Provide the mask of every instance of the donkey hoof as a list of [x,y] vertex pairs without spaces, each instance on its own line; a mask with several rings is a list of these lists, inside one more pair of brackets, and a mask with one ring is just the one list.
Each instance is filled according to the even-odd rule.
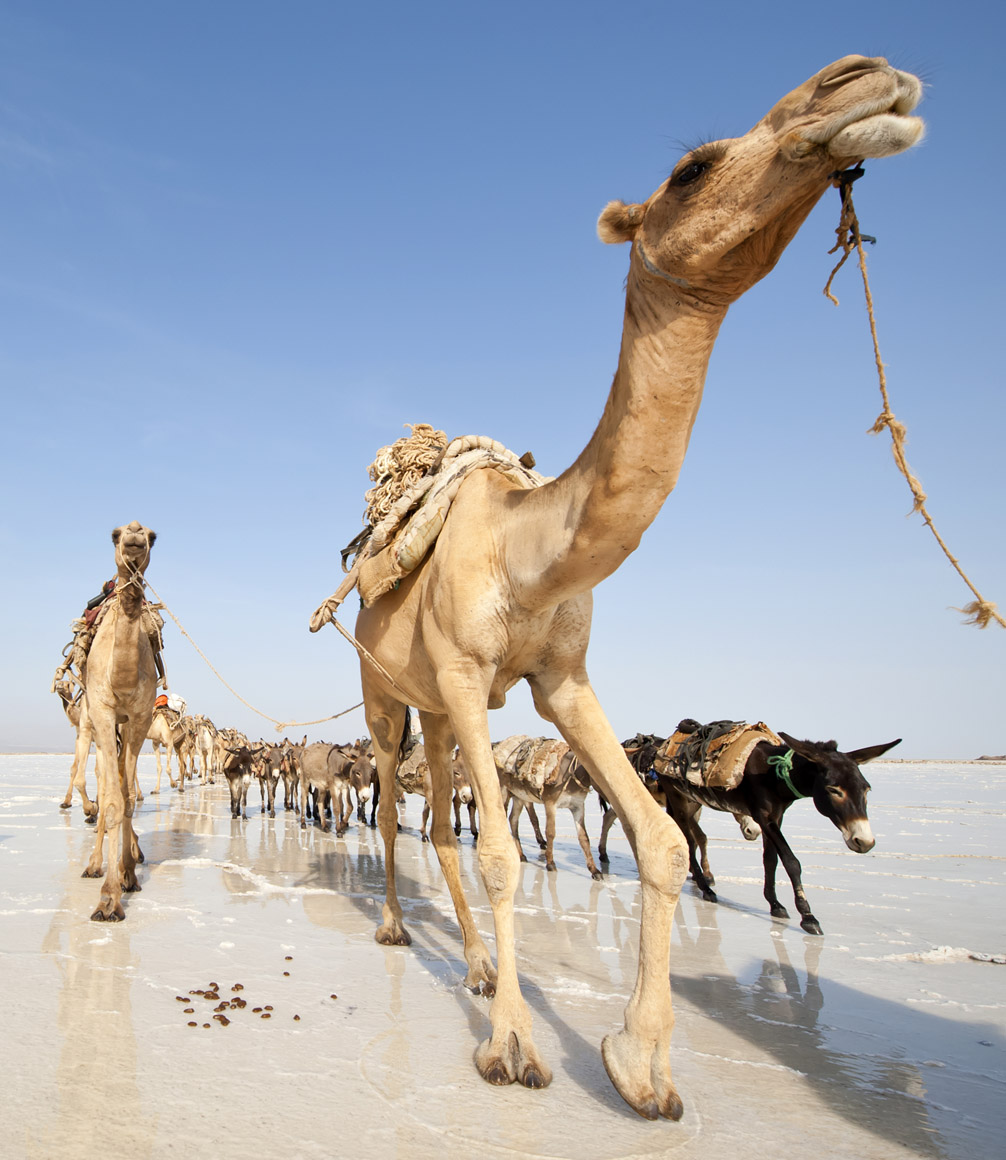
[[771,916],[776,919],[788,920],[790,916],[788,910],[780,904],[776,903],[771,906],[770,909]]
[[801,922],[801,927],[806,933],[817,936],[823,936],[823,931],[818,921],[812,916],[806,916]]

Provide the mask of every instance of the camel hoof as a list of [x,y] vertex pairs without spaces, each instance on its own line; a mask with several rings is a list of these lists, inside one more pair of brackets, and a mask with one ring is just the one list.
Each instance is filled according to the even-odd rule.
[[60,804],[59,808],[63,810],[67,810],[72,808],[72,802],[65,801]]
[[556,871],[556,865],[553,860],[546,862],[546,871]]
[[513,1082],[512,1079],[501,1061],[496,1061],[482,1076],[487,1082],[496,1086],[506,1086]]
[[158,795],[160,790],[155,788],[154,790],[149,792],[152,795]]
[[524,1087],[531,1089],[540,1089],[548,1086],[549,1081],[534,1065],[527,1067],[521,1076],[521,1082]]
[[[642,1117],[652,1120],[662,1117],[673,1120],[681,1119],[683,1104],[671,1081],[666,1059],[656,1060],[653,1051],[660,1051],[659,1046],[648,1048],[623,1031],[605,1037],[602,1043],[602,1060],[609,1078],[621,1097]],[[654,1074],[662,1070],[666,1073],[661,1077],[662,1094],[654,1089]]]
[[136,893],[141,892],[142,888],[138,882],[134,880],[132,883],[124,883],[122,888],[125,893]]
[[812,916],[807,916],[802,920],[800,925],[806,933],[817,936],[823,936],[823,930],[817,920]]
[[93,814],[89,814],[85,815],[85,823],[92,825],[96,824],[97,820],[97,813]]
[[375,940],[381,945],[406,947],[411,945],[412,941],[411,937],[405,928],[397,924],[383,924],[375,934]]
[[93,869],[90,867],[85,868],[81,875],[82,878],[101,878],[102,873],[100,865],[97,869]]
[[591,875],[592,879],[595,881],[599,881],[603,880],[603,874],[598,870],[594,870]]
[[117,905],[110,913],[106,913],[100,906],[91,916],[91,921],[98,922],[117,922],[125,920],[125,914],[121,905]]

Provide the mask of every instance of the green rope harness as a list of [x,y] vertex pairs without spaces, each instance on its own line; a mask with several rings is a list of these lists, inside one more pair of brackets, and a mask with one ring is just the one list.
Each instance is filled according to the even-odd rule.
[[799,792],[791,779],[794,753],[794,749],[788,749],[786,754],[770,756],[767,759],[769,766],[774,768],[777,776],[797,799],[804,798],[810,795]]

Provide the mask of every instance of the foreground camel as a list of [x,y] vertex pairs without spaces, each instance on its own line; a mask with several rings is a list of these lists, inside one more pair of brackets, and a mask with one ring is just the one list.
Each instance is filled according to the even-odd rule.
[[[878,58],[848,56],[829,66],[783,98],[743,137],[707,144],[686,155],[646,203],[609,203],[597,227],[604,242],[631,242],[623,334],[617,371],[601,421],[583,453],[557,480],[522,491],[492,470],[473,471],[461,485],[441,533],[425,560],[390,592],[359,613],[355,635],[392,679],[365,660],[361,662],[363,690],[381,783],[380,826],[385,847],[386,899],[376,940],[385,944],[410,944],[395,886],[395,768],[409,703],[419,710],[435,796],[433,839],[462,931],[469,987],[494,992],[490,1036],[475,1052],[476,1069],[492,1084],[548,1085],[552,1074],[533,1043],[531,1013],[520,992],[514,946],[513,901],[520,862],[505,817],[491,746],[487,708],[498,708],[516,681],[528,680],[538,713],[557,728],[621,818],[638,864],[642,895],[638,977],[621,1029],[602,1042],[603,1062],[616,1089],[641,1116],[680,1118],[682,1103],[672,1081],[668,1050],[674,1020],[668,974],[672,917],[688,867],[687,847],[677,826],[659,809],[631,767],[591,688],[584,665],[591,618],[591,589],[615,570],[636,547],[676,482],[700,402],[708,360],[727,307],[770,270],[838,171],[864,158],[895,155],[920,139],[922,122],[907,116],[921,98],[921,83]],[[465,757],[481,818],[478,858],[495,923],[498,972],[474,923],[460,882],[456,841],[450,832],[451,758],[456,738]]]
[[99,624],[86,662],[84,708],[90,720],[97,752],[99,819],[95,849],[83,876],[100,877],[104,837],[108,838],[108,865],[97,908],[90,917],[95,921],[119,921],[125,917],[120,894],[140,889],[134,869],[142,858],[131,823],[136,799],[136,761],[151,722],[158,678],[153,647],[143,623],[143,576],[157,534],[135,521],[112,532],[118,574],[114,602]]

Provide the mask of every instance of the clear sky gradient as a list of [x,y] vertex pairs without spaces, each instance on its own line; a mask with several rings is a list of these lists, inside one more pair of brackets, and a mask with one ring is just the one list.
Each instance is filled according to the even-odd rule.
[[[0,379],[4,400],[0,596],[4,613],[0,748],[69,748],[72,734],[48,685],[73,619],[113,569],[110,529],[135,517],[159,533],[148,577],[222,675],[253,704],[278,719],[318,719],[360,700],[356,654],[331,627],[312,637],[307,618],[340,581],[339,550],[359,530],[373,452],[422,420],[456,434],[490,434],[555,475],[572,461],[597,423],[617,359],[628,251],[596,240],[595,217],[609,199],[643,200],[696,141],[745,132],[783,94],[844,53],[882,55],[925,78],[928,138],[910,154],[869,165],[855,195],[863,230],[879,238],[868,258],[892,400],[938,527],[986,596],[1006,607],[1001,339],[1003,297],[1002,6],[989,3],[701,4],[255,2],[55,3],[0,3]],[[839,309],[822,297],[838,215],[837,194],[826,195],[772,274],[731,308],[712,359],[704,400],[680,482],[634,556],[596,591],[590,671],[617,733],[669,732],[680,717],[763,719],[777,729],[854,748],[903,736],[902,757],[966,757],[1005,752],[1003,630],[966,628],[954,608],[972,599],[916,515],[886,438],[865,434],[881,409],[860,282],[851,264],[838,278]],[[172,686],[220,725],[277,736],[224,689],[169,620],[165,658]],[[493,733],[544,732],[521,686],[493,719]],[[308,734],[341,741],[366,731],[361,710]]]

